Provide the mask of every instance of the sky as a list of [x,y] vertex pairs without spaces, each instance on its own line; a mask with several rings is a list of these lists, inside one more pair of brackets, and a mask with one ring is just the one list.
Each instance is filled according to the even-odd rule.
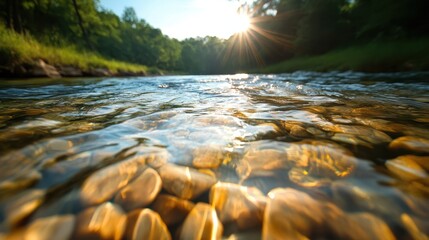
[[182,40],[186,38],[193,37],[215,36],[227,39],[241,28],[243,24],[240,16],[238,16],[237,11],[239,4],[239,0],[100,0],[101,6],[112,11],[121,17],[124,7],[133,7],[139,18],[143,19],[152,26],[159,29],[168,36]]

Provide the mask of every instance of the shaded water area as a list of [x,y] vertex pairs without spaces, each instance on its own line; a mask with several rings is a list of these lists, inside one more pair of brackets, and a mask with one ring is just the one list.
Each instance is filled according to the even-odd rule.
[[429,73],[399,73],[385,74],[296,72],[291,74],[269,75],[181,76],[96,79],[0,81],[0,237],[43,239],[262,239],[427,239],[429,231]]

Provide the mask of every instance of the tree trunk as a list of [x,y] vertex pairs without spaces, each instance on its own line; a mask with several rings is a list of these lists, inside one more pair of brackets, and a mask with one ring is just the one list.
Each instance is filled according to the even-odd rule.
[[22,0],[12,0],[12,12],[13,20],[12,25],[14,30],[19,33],[22,33],[22,29],[21,12],[21,4]]
[[89,49],[92,49],[92,47],[89,40],[88,35],[85,28],[83,24],[83,21],[80,13],[79,10],[76,0],[72,0],[75,11],[76,16],[78,21],[79,26],[81,30],[86,44]]
[[10,3],[14,0],[6,0],[6,25],[9,29],[13,29],[13,20],[12,7],[12,3]]

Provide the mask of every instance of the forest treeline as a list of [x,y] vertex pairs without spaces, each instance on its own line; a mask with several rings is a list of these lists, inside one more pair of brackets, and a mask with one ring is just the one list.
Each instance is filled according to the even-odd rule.
[[213,37],[191,38],[180,41],[165,35],[158,29],[153,27],[143,19],[139,18],[133,8],[125,8],[121,17],[103,8],[97,0],[2,0],[0,4],[0,24],[18,33],[30,35],[41,43],[52,46],[74,46],[82,51],[95,52],[103,57],[167,70],[198,74],[228,73],[253,69],[263,65],[275,63],[296,57],[322,54],[337,48],[366,43],[425,37],[429,35],[429,23],[426,12],[429,7],[429,1],[425,0],[256,0],[251,4],[243,4],[240,11],[246,11],[252,18],[252,27],[245,33],[237,33],[226,40]]

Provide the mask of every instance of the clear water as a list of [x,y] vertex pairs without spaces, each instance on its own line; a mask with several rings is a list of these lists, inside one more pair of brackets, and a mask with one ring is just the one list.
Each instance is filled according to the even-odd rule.
[[[292,188],[308,194],[318,201],[330,202],[348,214],[360,212],[370,213],[385,222],[398,239],[412,239],[415,234],[403,220],[404,215],[412,217],[419,232],[429,234],[429,186],[427,165],[429,153],[424,149],[429,138],[429,73],[409,73],[369,74],[349,72],[316,73],[310,72],[298,72],[290,74],[268,75],[174,76],[96,79],[72,79],[52,80],[48,79],[0,81],[0,203],[2,208],[0,233],[7,234],[22,228],[39,218],[65,214],[77,214],[87,207],[80,202],[81,185],[94,172],[138,154],[162,149],[168,153],[168,162],[193,168],[208,168],[217,181],[256,187],[265,195],[275,188]],[[9,208],[14,199],[33,190],[41,190],[44,194],[43,202],[11,225]],[[404,155],[423,156],[423,163],[417,163],[421,168],[405,165],[405,172],[411,172],[411,178],[386,167],[388,161]],[[196,166],[193,162],[197,149],[222,157],[221,165],[209,162],[206,167]],[[423,149],[392,144],[394,140],[404,136],[414,137]],[[244,231],[225,227],[224,238]],[[252,237],[260,238],[261,226],[250,229]],[[208,202],[208,193],[191,201]],[[353,159],[350,166],[341,162],[344,156]],[[174,233],[178,226],[168,228]],[[274,151],[281,155],[269,155]],[[281,164],[269,164],[277,161]]]

